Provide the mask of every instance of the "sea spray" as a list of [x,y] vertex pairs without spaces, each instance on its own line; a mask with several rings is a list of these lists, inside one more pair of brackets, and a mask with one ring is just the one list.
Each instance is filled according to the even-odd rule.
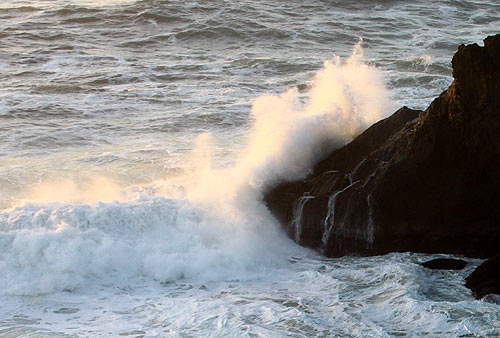
[[15,294],[32,294],[74,289],[93,283],[108,283],[125,286],[134,278],[152,278],[160,282],[185,278],[200,281],[235,279],[247,279],[260,272],[287,266],[289,257],[302,250],[286,237],[261,201],[263,191],[280,180],[300,179],[309,173],[313,164],[334,148],[343,145],[371,124],[391,111],[381,74],[375,67],[363,63],[360,42],[354,49],[353,55],[344,63],[338,57],[326,62],[313,78],[309,91],[301,94],[295,87],[279,95],[264,95],[256,99],[251,110],[252,127],[248,136],[248,145],[232,167],[221,168],[212,162],[217,138],[207,133],[200,135],[191,157],[193,171],[185,177],[181,186],[183,193],[161,196],[160,189],[147,193],[147,187],[120,190],[112,179],[97,178],[84,185],[65,182],[58,184],[45,183],[35,188],[22,204],[0,213],[0,274],[4,287],[1,292]]
[[249,136],[250,140],[247,149],[237,163],[233,171],[242,176],[242,180],[262,190],[280,180],[291,180],[304,178],[310,171],[314,164],[334,149],[347,143],[369,126],[392,112],[393,107],[381,73],[376,67],[363,63],[361,39],[354,48],[353,54],[344,64],[337,55],[330,61],[326,61],[322,69],[315,74],[309,91],[304,98],[295,87],[280,95],[264,95],[256,99],[253,105],[251,115],[254,122]]
[[[197,200],[197,205],[204,205],[207,211],[215,210],[226,213],[225,219],[236,217],[234,224],[239,224],[242,220],[259,219],[264,225],[273,223],[272,217],[261,202],[262,194],[266,189],[283,180],[295,180],[303,178],[310,173],[313,165],[334,149],[346,144],[370,125],[389,114],[393,107],[380,72],[376,67],[363,63],[361,39],[354,48],[352,56],[344,62],[337,56],[325,62],[323,68],[316,73],[312,80],[311,88],[304,96],[295,88],[290,89],[279,95],[262,95],[254,101],[251,113],[253,122],[247,147],[234,166],[227,168],[218,168],[212,165],[210,158],[211,153],[210,146],[214,140],[205,133],[197,139],[197,147],[194,153],[198,168],[195,183],[190,187],[188,196],[191,201]],[[301,228],[300,217],[294,220],[295,233]]]

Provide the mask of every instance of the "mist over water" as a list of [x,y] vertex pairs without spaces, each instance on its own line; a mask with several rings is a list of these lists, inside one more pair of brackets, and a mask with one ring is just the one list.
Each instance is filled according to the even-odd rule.
[[499,27],[499,6],[494,2],[404,2],[309,3],[198,1],[194,2],[81,0],[77,1],[13,1],[0,4],[0,235],[0,336],[186,336],[353,336],[357,337],[499,335],[500,314],[496,302],[474,301],[462,280],[481,261],[473,259],[464,271],[438,274],[426,271],[416,263],[432,257],[406,253],[379,257],[326,259],[290,241],[262,203],[262,193],[278,181],[304,178],[313,164],[404,104],[421,109],[451,83],[451,58],[459,43],[478,42]]

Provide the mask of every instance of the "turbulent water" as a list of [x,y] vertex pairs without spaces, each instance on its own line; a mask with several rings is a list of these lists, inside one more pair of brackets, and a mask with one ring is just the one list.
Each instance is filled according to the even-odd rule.
[[475,301],[462,280],[482,261],[466,258],[469,266],[458,272],[426,270],[417,263],[438,256],[404,253],[375,257],[326,259],[288,240],[261,200],[263,192],[278,180],[305,177],[315,161],[402,105],[424,109],[451,81],[451,58],[459,44],[478,42],[500,28],[500,5],[495,1],[241,1],[14,0],[0,2],[0,278],[0,337],[228,336],[365,337],[423,336],[440,337],[495,337],[500,335],[500,306],[494,299]]

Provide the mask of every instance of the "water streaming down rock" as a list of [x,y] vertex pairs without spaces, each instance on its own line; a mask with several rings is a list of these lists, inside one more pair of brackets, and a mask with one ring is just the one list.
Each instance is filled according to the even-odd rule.
[[305,205],[309,199],[314,198],[313,196],[307,196],[307,195],[300,198],[296,201],[296,205],[294,207],[294,217],[292,221],[290,222],[289,227],[289,232],[291,232],[296,242],[300,242],[301,235],[302,229],[302,217],[303,209]]
[[337,198],[340,194],[344,192],[360,181],[354,181],[356,182],[351,182],[348,186],[331,194],[328,200],[328,205],[327,214],[324,224],[325,226],[322,238],[322,246],[323,252],[326,247],[334,226],[335,220],[335,206]]
[[265,201],[276,217],[285,225],[290,217],[290,207],[298,197],[308,192],[313,198],[303,210],[301,244],[321,250],[326,256],[339,256],[347,254],[373,255],[396,251],[409,251],[433,253],[453,253],[485,258],[496,253],[500,235],[500,139],[498,135],[500,122],[500,34],[485,39],[483,48],[476,45],[460,46],[452,61],[455,81],[424,112],[403,107],[390,117],[375,124],[346,146],[332,153],[324,160],[315,165],[312,175],[301,181],[281,183],[266,194]]

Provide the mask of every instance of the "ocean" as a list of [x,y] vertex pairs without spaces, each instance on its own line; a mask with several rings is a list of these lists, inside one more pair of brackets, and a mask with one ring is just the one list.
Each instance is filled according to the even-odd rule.
[[400,1],[396,0],[322,1],[281,1],[39,0],[2,0],[0,6],[0,337],[500,337],[500,302],[493,298],[475,300],[463,280],[482,260],[467,258],[468,266],[462,271],[430,271],[418,264],[432,258],[453,256],[397,253],[373,257],[326,258],[289,240],[262,201],[263,193],[279,181],[305,178],[315,162],[402,106],[423,109],[452,82],[451,58],[461,43],[480,43],[486,36],[500,32],[500,4],[494,0]]

